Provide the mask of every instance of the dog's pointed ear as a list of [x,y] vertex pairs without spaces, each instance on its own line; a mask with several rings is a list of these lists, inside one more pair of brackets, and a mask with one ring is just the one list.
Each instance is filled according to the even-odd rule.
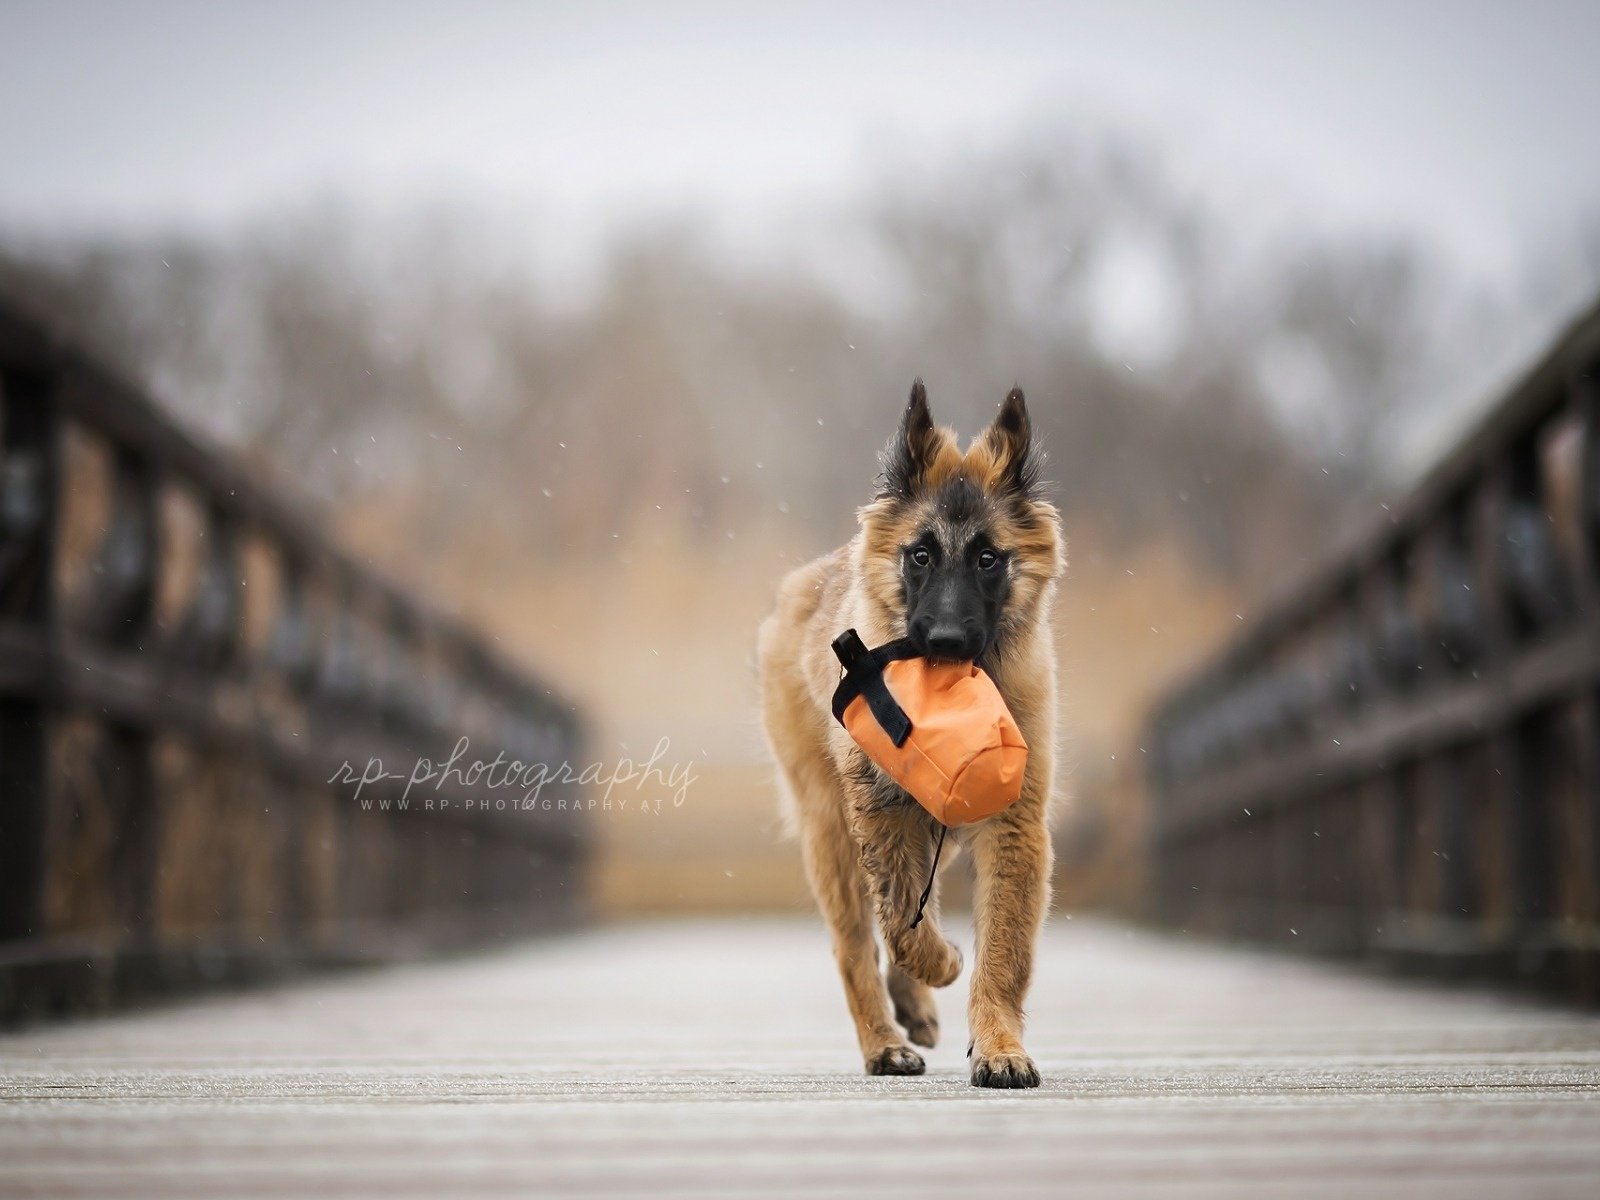
[[1023,391],[1015,385],[1006,396],[997,415],[984,436],[993,460],[993,481],[997,489],[1031,497],[1038,486],[1038,472],[1042,457],[1034,443],[1030,420]]
[[879,491],[881,496],[909,499],[916,494],[941,445],[932,420],[922,379],[916,378],[913,383],[900,428],[892,438],[883,455]]

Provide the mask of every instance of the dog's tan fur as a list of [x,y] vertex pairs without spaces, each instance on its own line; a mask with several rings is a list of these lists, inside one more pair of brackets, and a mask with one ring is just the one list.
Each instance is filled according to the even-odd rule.
[[[1058,514],[1031,486],[1016,482],[1032,436],[1021,392],[1012,392],[992,426],[962,452],[951,429],[933,428],[919,382],[891,452],[909,459],[916,485],[906,493],[883,491],[858,513],[859,531],[848,544],[790,573],[780,587],[777,607],[760,628],[758,651],[765,726],[792,809],[812,890],[833,935],[834,950],[868,1073],[919,1074],[924,1060],[907,1042],[933,1047],[939,1027],[930,988],[950,985],[962,971],[962,955],[939,931],[936,894],[919,926],[910,926],[933,857],[932,821],[915,802],[886,802],[886,781],[831,716],[830,701],[840,673],[829,643],[852,626],[871,647],[906,634],[906,607],[901,572],[902,550],[920,529],[944,519],[940,499],[942,485],[964,478],[981,491],[981,518],[991,540],[1009,552],[1010,594],[1001,616],[1001,638],[987,663],[1030,748],[1022,797],[1009,810],[949,835],[972,856],[975,874],[975,962],[968,1007],[972,1081],[983,1086],[1036,1086],[1039,1074],[1022,1045],[1024,998],[1030,982],[1034,943],[1048,906],[1051,854],[1046,815],[1053,784],[1057,668],[1050,622],[1055,583],[1065,563]],[[880,929],[889,958],[886,976],[879,973],[874,924]]]

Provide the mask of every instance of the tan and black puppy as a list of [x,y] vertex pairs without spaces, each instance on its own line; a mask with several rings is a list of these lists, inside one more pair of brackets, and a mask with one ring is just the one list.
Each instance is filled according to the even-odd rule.
[[[781,585],[777,608],[759,630],[759,655],[764,721],[802,846],[810,886],[827,921],[868,1073],[921,1074],[925,1061],[907,1042],[931,1048],[939,1033],[931,989],[953,983],[962,969],[961,954],[939,931],[936,896],[920,925],[911,924],[931,865],[936,825],[922,808],[870,762],[831,715],[830,701],[840,673],[829,643],[852,626],[870,647],[908,635],[926,657],[981,662],[990,671],[1031,749],[1021,799],[1003,813],[952,832],[974,863],[976,944],[969,1002],[971,1079],[979,1087],[1034,1087],[1040,1075],[1022,1045],[1024,997],[1030,981],[1034,943],[1048,905],[1051,853],[1046,821],[1054,770],[1056,667],[1051,621],[1053,591],[1065,561],[1058,512],[1039,495],[1038,462],[1023,394],[1013,389],[990,428],[962,451],[952,430],[934,427],[921,381],[915,383],[899,430],[886,449],[876,498],[858,512],[860,530],[847,545],[790,573]],[[879,973],[873,915],[888,952],[887,976]]]

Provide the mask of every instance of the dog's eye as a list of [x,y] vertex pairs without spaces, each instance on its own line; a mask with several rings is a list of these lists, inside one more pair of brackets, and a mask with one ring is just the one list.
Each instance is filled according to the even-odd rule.
[[980,570],[989,571],[997,567],[1001,560],[999,554],[992,550],[983,550],[977,558],[977,564]]
[[926,567],[930,565],[932,560],[931,552],[925,547],[919,546],[912,550],[909,556],[912,563],[919,567]]

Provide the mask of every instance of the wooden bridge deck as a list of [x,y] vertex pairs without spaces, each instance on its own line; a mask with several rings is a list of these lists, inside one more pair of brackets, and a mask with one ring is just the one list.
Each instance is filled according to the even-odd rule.
[[1600,1017],[1380,980],[1304,961],[1198,945],[1096,922],[1057,920],[1048,934],[1032,1005],[1030,1045],[1046,1076],[1038,1093],[985,1093],[966,1086],[962,981],[944,997],[945,1038],[923,1079],[862,1078],[824,937],[808,920],[756,919],[616,926],[480,958],[368,973],[92,1022],[24,1030],[0,1038],[0,1195],[417,1195],[653,1193],[687,1195],[972,1194],[1350,1195],[1370,1184],[1382,1195],[1600,1196]]

